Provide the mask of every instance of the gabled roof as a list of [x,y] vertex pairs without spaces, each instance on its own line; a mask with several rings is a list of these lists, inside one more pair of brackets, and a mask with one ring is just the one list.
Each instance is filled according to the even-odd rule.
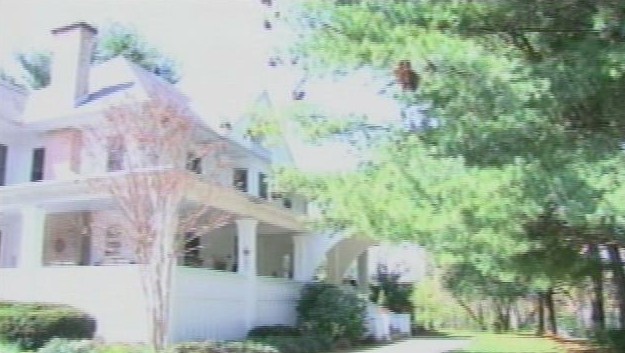
[[106,62],[92,66],[89,75],[89,93],[83,98],[78,100],[72,108],[58,104],[56,93],[53,87],[48,87],[38,91],[34,91],[27,103],[24,115],[24,122],[35,122],[61,118],[99,110],[116,103],[120,103],[125,100],[132,99],[142,100],[153,96],[164,96],[182,103],[187,103],[187,98],[179,92],[176,88],[159,77],[122,57],[117,57]]

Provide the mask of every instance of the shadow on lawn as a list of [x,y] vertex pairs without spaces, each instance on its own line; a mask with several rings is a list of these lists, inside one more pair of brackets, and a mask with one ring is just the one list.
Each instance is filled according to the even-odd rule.
[[423,332],[419,332],[412,335],[411,338],[428,339],[438,339],[436,340],[444,339],[442,340],[449,339],[451,340],[456,339],[469,339],[473,337],[473,336],[465,334],[457,333],[453,333],[434,331],[425,331]]

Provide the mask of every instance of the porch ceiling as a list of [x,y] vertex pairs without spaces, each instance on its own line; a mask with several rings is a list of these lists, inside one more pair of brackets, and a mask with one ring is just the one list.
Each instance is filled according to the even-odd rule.
[[[35,204],[54,211],[72,211],[110,208],[113,204],[111,197],[102,191],[95,191],[89,180],[98,181],[95,177],[91,179],[61,180],[34,182],[0,187],[0,211],[6,211],[19,208],[24,205]],[[190,173],[185,176],[188,187],[186,195],[187,202],[198,204],[206,204],[232,214],[236,217],[258,219],[260,227],[259,231],[273,234],[299,232],[305,231],[305,225],[303,217],[285,209],[280,208],[274,205],[253,201],[245,195],[231,188],[217,185],[201,180]]]
[[303,216],[298,215],[291,211],[266,203],[253,201],[244,194],[234,189],[213,184],[195,178],[191,174],[189,182],[189,192],[187,192],[187,200],[193,202],[200,204],[208,204],[214,207],[232,214],[236,217],[257,219],[260,223],[261,229],[265,228],[270,229],[276,233],[301,232],[306,230]]

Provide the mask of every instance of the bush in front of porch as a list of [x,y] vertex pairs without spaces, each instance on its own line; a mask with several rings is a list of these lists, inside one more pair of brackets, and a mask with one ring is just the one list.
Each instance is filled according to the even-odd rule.
[[16,344],[24,349],[33,349],[41,347],[48,341],[56,337],[79,339],[89,339],[94,336],[96,325],[95,320],[87,314],[75,308],[65,305],[30,303],[0,302],[0,341]]
[[362,340],[366,332],[366,312],[367,300],[355,293],[344,290],[335,285],[323,283],[310,283],[304,286],[297,306],[298,324],[304,335],[328,338],[335,345],[351,345]]

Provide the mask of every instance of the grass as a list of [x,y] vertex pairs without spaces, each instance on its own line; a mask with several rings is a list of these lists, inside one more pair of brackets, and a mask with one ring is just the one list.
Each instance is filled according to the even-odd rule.
[[17,345],[13,344],[6,343],[0,342],[0,352],[3,353],[20,353],[22,352],[18,347]]
[[463,350],[457,351],[457,353],[563,353],[567,351],[558,346],[558,344],[547,338],[535,337],[523,334],[503,334],[481,333],[472,333],[469,346]]

